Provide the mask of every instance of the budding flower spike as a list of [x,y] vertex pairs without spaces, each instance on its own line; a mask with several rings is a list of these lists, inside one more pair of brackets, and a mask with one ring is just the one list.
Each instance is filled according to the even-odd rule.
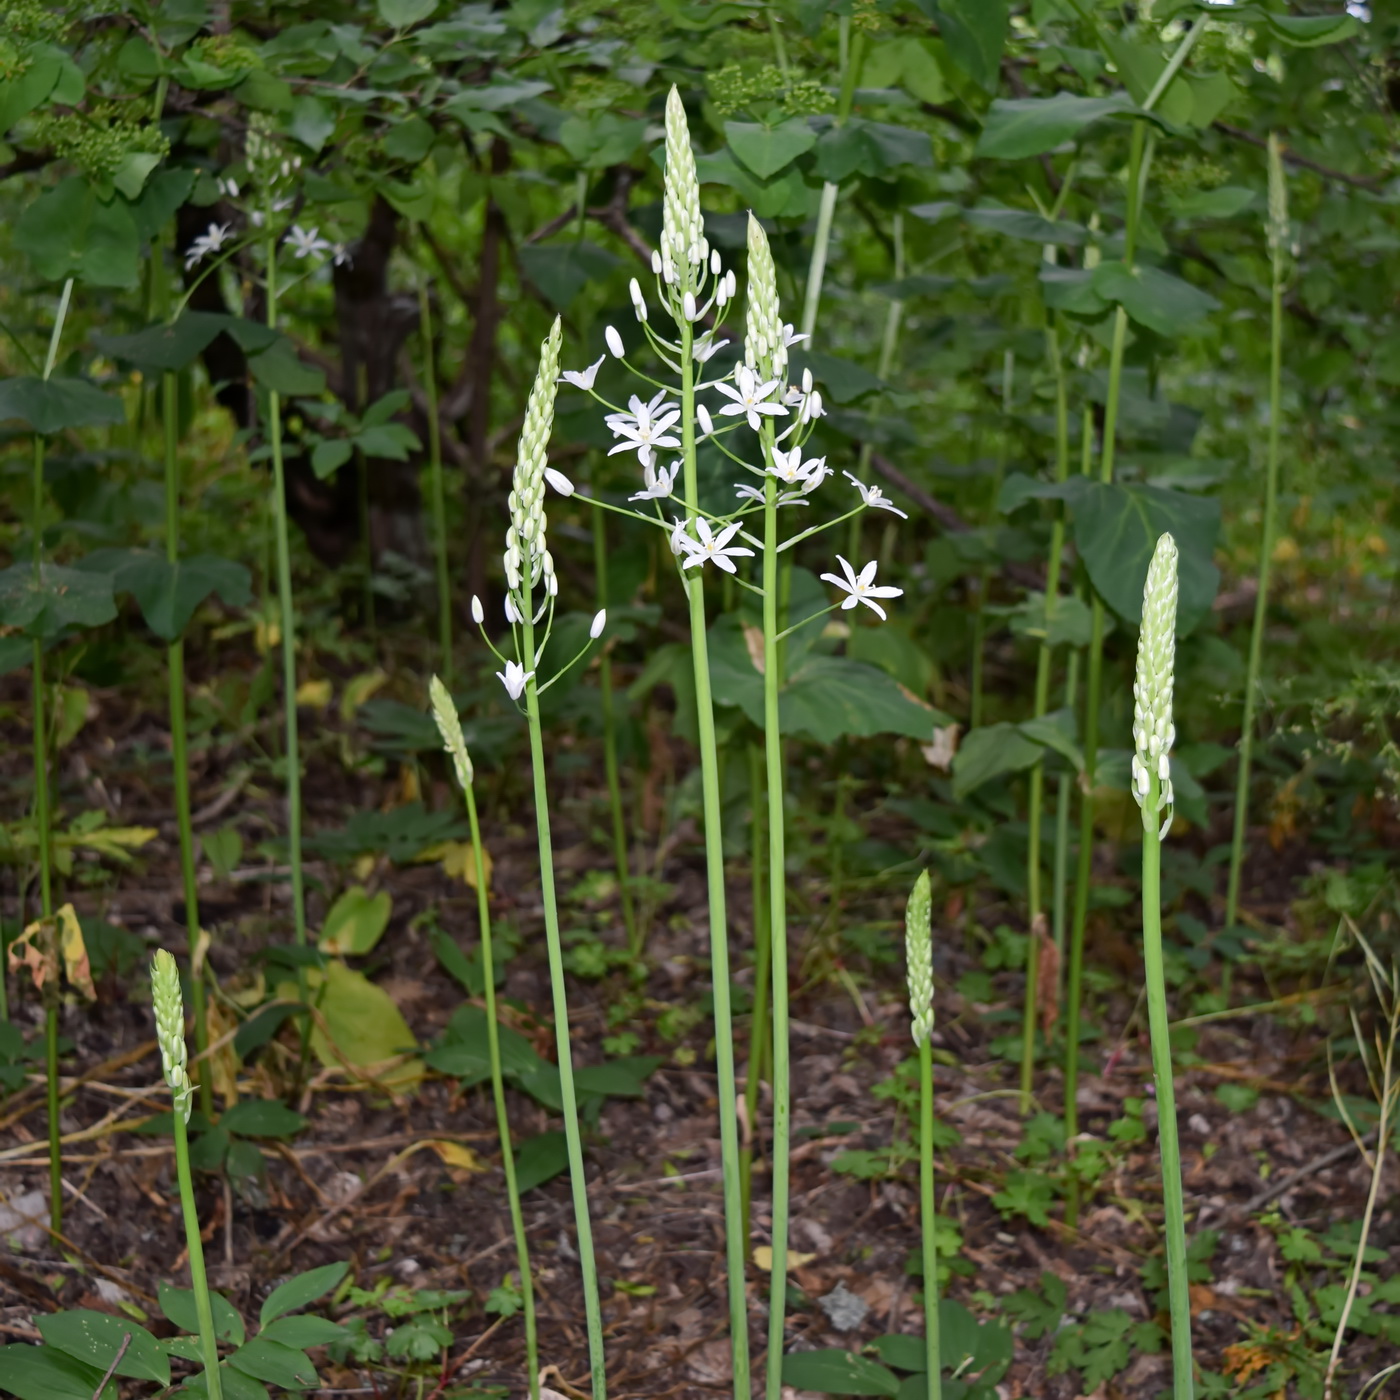
[[451,757],[458,782],[464,791],[472,785],[474,771],[466,745],[457,710],[446,687],[435,674],[430,680],[429,689],[431,710],[446,753]]
[[1174,657],[1178,587],[1178,551],[1171,533],[1163,533],[1157,542],[1145,582],[1142,619],[1134,687],[1134,734],[1135,751],[1132,761],[1133,794],[1142,810],[1143,829],[1151,831],[1161,817],[1158,839],[1165,838],[1172,821],[1173,796],[1169,755],[1176,736],[1173,721]]
[[916,882],[906,908],[906,958],[913,1040],[916,1046],[921,1046],[927,1041],[934,1024],[931,917],[931,883],[928,871],[924,869]]
[[183,1003],[178,968],[174,958],[167,950],[157,949],[151,965],[152,997],[164,1077],[174,1096],[175,1109],[188,1124],[192,1109],[192,1085],[188,1075]]

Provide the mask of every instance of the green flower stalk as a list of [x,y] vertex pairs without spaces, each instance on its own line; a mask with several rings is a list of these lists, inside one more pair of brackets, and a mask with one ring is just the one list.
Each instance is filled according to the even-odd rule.
[[941,1367],[938,1298],[935,1175],[933,1148],[934,1093],[930,1036],[934,1025],[931,888],[930,874],[924,869],[916,881],[906,907],[906,962],[913,1038],[920,1057],[920,1192],[928,1389],[929,1400],[938,1400],[941,1395]]
[[187,1125],[192,1109],[193,1086],[188,1075],[183,1003],[178,968],[170,952],[160,948],[154,955],[151,967],[152,996],[163,1074],[174,1098],[173,1124],[178,1185],[205,1370],[206,1387],[210,1400],[223,1400],[218,1352],[190,1165]]
[[1289,230],[1287,186],[1278,134],[1271,133],[1268,146],[1268,215],[1266,231],[1272,262],[1269,407],[1265,489],[1258,569],[1258,582],[1248,655],[1241,720],[1235,811],[1226,899],[1225,928],[1233,927],[1237,919],[1246,826],[1249,806],[1249,789],[1257,696],[1270,587],[1270,573],[1276,532],[1281,430],[1283,295],[1287,277]]
[[539,1400],[540,1393],[536,1315],[528,1245],[514,1161],[501,1060],[496,1001],[492,935],[484,856],[473,784],[474,772],[455,705],[444,683],[435,675],[429,683],[431,710],[466,805],[477,877],[476,883],[491,1083],[521,1287],[523,1321],[526,1339],[526,1364],[531,1400]]
[[1175,736],[1172,712],[1178,582],[1176,544],[1166,532],[1158,539],[1145,584],[1134,694],[1132,786],[1143,820],[1142,897],[1145,981],[1159,1122],[1159,1149],[1162,1167],[1168,1290],[1172,1343],[1174,1400],[1193,1400],[1193,1375],[1184,1208],[1162,943],[1160,880],[1160,844],[1171,826],[1173,797],[1170,774],[1170,752]]

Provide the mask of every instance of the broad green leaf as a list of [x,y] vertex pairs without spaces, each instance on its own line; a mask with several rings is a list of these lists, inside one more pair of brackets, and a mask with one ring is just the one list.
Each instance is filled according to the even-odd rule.
[[1077,740],[1077,730],[1074,712],[1069,709],[1061,709],[1021,723],[1016,727],[1022,736],[1057,753],[1067,760],[1077,771],[1082,771],[1085,762]]
[[1137,105],[1126,92],[1103,98],[1092,98],[1061,92],[1049,98],[997,99],[990,106],[973,155],[984,158],[1021,159],[1050,151],[1076,136],[1088,125],[1103,118],[1137,111]]
[[18,76],[0,83],[0,137],[20,120],[48,100],[59,78],[63,66],[57,57],[41,56],[30,60],[29,64]]
[[140,196],[129,208],[142,242],[150,242],[161,232],[192,193],[195,182],[195,172],[191,169],[166,167],[149,178]]
[[69,429],[120,424],[125,421],[125,409],[120,399],[104,392],[86,380],[68,377],[52,377],[46,380],[33,376],[21,376],[0,381],[0,420],[19,420],[40,434],[52,434]]
[[586,169],[599,170],[625,162],[631,157],[646,135],[647,122],[640,119],[624,119],[606,111],[586,116],[577,115],[566,118],[559,126],[558,140],[571,157]]
[[550,1130],[527,1139],[522,1143],[515,1156],[517,1186],[522,1194],[568,1170],[567,1146],[564,1132]]
[[414,1089],[424,1074],[423,1062],[410,1053],[406,1060],[400,1057],[416,1048],[415,1038],[391,997],[362,974],[333,959],[322,972],[310,968],[306,977],[319,996],[318,1004],[326,1026],[313,1025],[310,1043],[322,1065],[349,1066],[361,1069],[375,1082],[399,1094]]
[[346,890],[333,904],[327,914],[318,942],[321,951],[341,956],[366,954],[372,950],[386,930],[392,907],[389,891],[383,890],[372,896],[363,886],[355,885]]
[[[312,1314],[277,1318],[261,1328],[259,1336],[287,1346],[304,1350],[345,1340],[351,1335],[349,1329],[329,1319]],[[331,1265],[326,1268],[339,1267]]]
[[552,84],[539,80],[502,78],[498,75],[491,83],[467,88],[457,96],[445,104],[443,110],[462,121],[470,114],[477,112],[494,112],[516,107],[521,103],[551,90]]
[[331,476],[352,457],[354,448],[351,442],[345,439],[327,439],[316,444],[311,453],[311,463],[314,474],[320,480],[324,480]]
[[248,1137],[288,1138],[294,1136],[306,1126],[306,1119],[280,1101],[273,1099],[244,1099],[227,1109],[220,1119],[219,1125],[230,1133]]
[[319,1379],[313,1365],[304,1352],[258,1335],[228,1356],[229,1367],[262,1381],[288,1390],[307,1389],[318,1384]]
[[1045,303],[1048,308],[1090,317],[1098,316],[1108,309],[1110,302],[1096,287],[1094,279],[1096,268],[1069,268],[1046,264],[1040,269],[1039,278]]
[[[106,1368],[97,1369],[51,1348],[24,1344],[0,1345],[0,1389],[23,1400],[95,1400]],[[110,1382],[101,1393],[101,1400],[115,1400],[117,1389],[115,1382]]]
[[51,637],[66,626],[95,627],[112,620],[116,615],[111,577],[51,564],[45,561],[36,582],[31,564],[15,565],[0,572],[0,624],[22,628],[32,636]]
[[1093,288],[1107,300],[1121,304],[1132,319],[1165,336],[1172,336],[1191,326],[1219,308],[1220,304],[1216,298],[1185,281],[1150,265],[1142,264],[1130,270],[1120,261],[1101,263],[1093,272]]
[[313,95],[303,94],[293,100],[289,133],[293,138],[315,154],[319,154],[336,129],[338,117],[329,103]]
[[728,145],[744,165],[762,179],[770,178],[816,144],[817,136],[804,117],[793,117],[775,126],[732,121],[726,122],[724,128]]
[[114,1374],[167,1385],[171,1382],[168,1358],[150,1332],[131,1320],[85,1308],[36,1316],[35,1324],[48,1345],[105,1373],[116,1361]]
[[261,1306],[259,1317],[259,1328],[266,1329],[268,1324],[317,1300],[337,1287],[348,1271],[349,1262],[343,1260],[306,1271],[286,1280],[273,1289]]
[[954,757],[952,768],[954,797],[960,801],[984,784],[994,779],[1031,768],[1041,758],[1042,746],[1021,734],[1017,726],[1009,723],[1000,723],[975,728],[963,738]]
[[1064,246],[1079,246],[1088,240],[1088,231],[1082,226],[1062,220],[1051,220],[1035,212],[991,205],[985,205],[965,210],[962,217],[968,224],[1012,238],[1042,244],[1056,244]]
[[616,256],[589,240],[567,244],[527,245],[519,250],[520,264],[526,275],[554,306],[562,310],[567,308],[588,283],[604,281],[620,263]]
[[1072,508],[1075,546],[1099,595],[1116,614],[1135,626],[1140,620],[1143,588],[1151,555],[1162,532],[1171,531],[1179,549],[1178,635],[1187,635],[1209,611],[1219,584],[1219,572],[1211,558],[1220,520],[1220,502],[1148,485],[1091,482]]
[[437,8],[438,0],[378,0],[378,12],[382,21],[391,28],[398,30],[410,28],[431,16]]
[[879,123],[860,118],[851,118],[846,124],[829,128],[819,139],[815,148],[814,172],[823,179],[839,185],[856,172],[868,176],[880,176],[902,165],[927,166],[932,165],[932,145],[929,133],[886,123]]
[[1295,47],[1308,47],[1338,43],[1355,36],[1358,30],[1358,20],[1348,13],[1313,16],[1280,14],[1271,10],[1265,12],[1264,17],[1269,27],[1281,40]]
[[112,184],[129,201],[135,201],[140,195],[148,179],[161,162],[162,156],[153,153],[136,151],[129,151],[122,158],[112,176]]
[[436,133],[431,124],[422,118],[412,117],[394,124],[385,135],[383,145],[384,153],[395,160],[411,164],[417,164],[426,158],[436,139]]
[[164,641],[171,642],[181,636],[199,605],[216,592],[229,607],[245,607],[251,599],[250,574],[243,564],[209,555],[196,555],[172,563],[155,550],[99,551],[81,562],[85,571],[110,572],[112,586],[119,591],[129,591],[137,602],[147,626]]
[[1167,193],[1166,204],[1174,216],[1185,219],[1227,219],[1242,213],[1256,203],[1256,192],[1244,186],[1226,185],[1212,190],[1200,190],[1177,194]]
[[581,1094],[592,1094],[601,1097],[616,1097],[639,1098],[645,1095],[645,1081],[663,1061],[660,1056],[630,1056],[616,1058],[597,1065],[584,1066],[574,1070],[575,1089]]
[[1091,634],[1091,614],[1087,605],[1074,594],[1064,595],[1057,599],[1047,629],[1045,595],[1040,592],[1031,592],[1011,617],[1011,627],[1014,634],[1048,642],[1051,647],[1066,645],[1077,647],[1087,645]]
[[248,359],[249,368],[256,381],[265,388],[284,397],[321,395],[326,389],[325,373],[320,369],[306,364],[299,359],[290,341],[281,336],[266,349]]
[[838,738],[893,734],[904,735],[929,742],[934,724],[934,711],[880,669],[845,657],[811,656],[794,674],[780,692],[780,716],[783,733],[805,732],[821,743],[834,743]]
[[927,1374],[927,1349],[925,1340],[920,1337],[891,1334],[875,1338],[873,1345],[881,1361],[888,1365],[902,1370]]
[[[428,1063],[440,1072],[459,1076],[469,1085],[484,1081],[489,1075],[489,1046],[486,1013],[482,1007],[466,1003],[453,1013],[442,1041],[427,1054]],[[549,1066],[525,1036],[508,1026],[500,1025],[497,1030],[503,1076],[517,1082],[534,1077]]]
[[43,193],[23,210],[14,228],[14,244],[31,259],[40,276],[56,282],[71,277],[89,286],[131,288],[139,281],[141,239],[129,204],[117,194],[104,202],[82,177],[70,176]]
[[194,361],[220,333],[228,328],[231,317],[220,313],[185,312],[174,323],[153,325],[135,333],[116,335],[98,333],[93,336],[93,344],[101,353],[134,365],[144,371],[179,371]]
[[422,445],[416,434],[406,425],[398,423],[384,423],[363,428],[354,438],[355,445],[370,459],[407,461],[411,452],[421,450]]
[[1006,0],[937,0],[939,28],[950,57],[960,70],[985,91],[995,91],[1009,23],[1009,6]]
[[899,1381],[887,1367],[853,1352],[830,1348],[786,1354],[782,1361],[782,1383],[796,1389],[843,1396],[877,1396],[896,1397],[899,1393]]
[[[161,1311],[167,1319],[184,1332],[197,1336],[200,1329],[193,1290],[175,1287],[162,1280],[158,1287],[158,1300]],[[246,1335],[241,1317],[222,1293],[210,1290],[210,1298],[216,1339],[236,1346],[243,1345]]]
[[799,344],[792,357],[793,373],[799,376],[804,369],[810,368],[815,379],[826,392],[826,397],[832,402],[844,405],[885,387],[884,381],[864,366],[855,361],[808,349]]

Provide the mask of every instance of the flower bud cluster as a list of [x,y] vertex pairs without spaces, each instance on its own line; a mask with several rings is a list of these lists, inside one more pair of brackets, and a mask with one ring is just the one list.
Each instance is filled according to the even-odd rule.
[[251,183],[279,210],[290,206],[290,195],[298,179],[302,161],[299,155],[285,153],[269,119],[260,113],[251,118],[245,146],[245,159]]
[[188,1123],[192,1109],[192,1085],[187,1072],[187,1049],[185,1040],[184,1013],[178,969],[174,957],[166,950],[160,949],[155,952],[151,967],[152,996],[165,1081],[173,1092],[175,1110],[183,1114],[184,1121]]
[[665,155],[663,221],[658,271],[668,285],[677,286],[681,291],[694,290],[703,276],[704,266],[710,256],[700,204],[699,187],[684,106],[677,89],[674,85],[667,98],[665,124]]
[[531,589],[542,580],[550,597],[558,590],[553,561],[546,545],[546,519],[543,503],[546,480],[547,450],[552,427],[557,388],[561,325],[557,317],[548,336],[542,344],[539,368],[529,396],[508,505],[511,523],[507,531],[504,567],[509,588],[517,593],[526,579]]
[[913,1038],[916,1045],[922,1045],[931,1033],[934,1024],[931,915],[931,883],[928,871],[924,869],[916,881],[906,907],[906,960]]
[[429,687],[431,710],[446,753],[451,757],[458,782],[464,791],[472,784],[474,773],[462,730],[458,712],[444,683],[435,675],[431,678]]
[[750,213],[748,224],[748,306],[745,329],[745,363],[766,380],[775,379],[782,383],[786,376],[788,338],[780,313],[775,267],[766,234],[758,220]]
[[[1174,658],[1178,588],[1178,551],[1171,533],[1163,533],[1159,538],[1147,573],[1134,688],[1134,755],[1132,761],[1133,794],[1142,810],[1143,829],[1151,831],[1163,810],[1167,813],[1160,826],[1159,839],[1167,834],[1171,823],[1173,799],[1169,754],[1175,738],[1173,719]],[[1151,802],[1154,774],[1157,780],[1157,802]]]

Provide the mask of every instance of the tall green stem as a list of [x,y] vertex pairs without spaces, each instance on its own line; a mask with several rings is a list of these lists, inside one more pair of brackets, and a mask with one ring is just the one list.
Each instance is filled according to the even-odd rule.
[[521,1284],[522,1308],[526,1342],[526,1366],[531,1400],[540,1400],[536,1312],[528,1244],[516,1174],[501,1062],[496,997],[491,920],[482,842],[473,786],[468,782],[464,790],[477,878],[476,883],[489,1057],[491,1068],[492,1090],[518,1268]]
[[[699,568],[690,572],[684,581],[688,600],[701,767],[702,808],[705,836],[707,885],[725,1229],[734,1400],[750,1400],[750,1368],[745,1275],[748,1233],[744,1216],[728,937],[719,762],[709,665],[703,582]],[[699,499],[695,433],[695,393],[692,325],[687,320],[681,324],[681,376],[683,475],[686,516],[698,513]]]
[[[1047,937],[1047,922],[1043,908],[1041,856],[1044,791],[1044,758],[1036,762],[1030,776],[1028,863],[1028,911],[1027,978],[1023,1018],[1023,1039],[1020,1086],[1020,1110],[1023,1116],[1030,1113],[1037,1021],[1040,1000],[1041,944]],[[1047,713],[1053,650],[1051,635],[1059,590],[1065,535],[1063,507],[1057,509],[1052,526],[1044,601],[1044,632],[1038,650],[1033,714],[1037,720]],[[1047,350],[1054,370],[1056,389],[1056,482],[1062,484],[1068,479],[1070,462],[1067,376],[1058,328],[1053,323],[1047,331]]]
[[427,279],[423,277],[419,284],[420,329],[423,346],[424,386],[427,405],[429,460],[429,495],[434,537],[438,624],[438,644],[443,680],[450,690],[453,683],[453,626],[449,564],[449,555],[437,386],[437,375],[430,300]]
[[[295,941],[298,947],[306,943],[306,929],[302,843],[301,769],[299,751],[295,624],[286,500],[280,396],[276,391],[268,391],[268,423],[273,472],[273,509],[281,639],[289,827],[289,861],[291,876]],[[278,311],[277,254],[276,235],[271,235],[266,244],[267,325],[275,330]],[[304,1001],[306,993],[306,971],[299,967],[299,984]]]
[[[1270,578],[1276,526],[1281,424],[1281,377],[1284,285],[1286,261],[1286,227],[1273,234],[1269,398],[1270,403],[1264,503],[1258,570],[1258,580],[1249,649],[1242,710],[1234,820],[1226,902],[1225,928],[1233,928],[1237,918],[1244,844],[1249,804],[1249,788],[1255,721],[1255,712],[1270,588]],[[1281,161],[1277,179],[1282,182]]]
[[[1193,1373],[1184,1207],[1162,942],[1160,888],[1160,837],[1155,819],[1144,833],[1142,857],[1142,893],[1145,983],[1158,1114],[1159,1149],[1162,1167],[1169,1307],[1171,1319],[1174,1400],[1193,1400]],[[1155,772],[1150,774],[1150,789],[1145,808],[1154,812],[1159,804],[1160,780]]]
[[[1092,621],[1087,673],[1082,785],[1074,910],[1071,934],[1064,1082],[1064,1113],[1066,1141],[1072,1146],[1077,1133],[1077,1098],[1084,939],[1092,873],[1094,819],[1106,612],[1100,594],[1094,589],[1091,606]],[[1129,316],[1121,305],[1116,310],[1112,335],[1100,465],[1100,481],[1106,484],[1113,480],[1123,366]],[[1144,122],[1135,122],[1131,136],[1127,188],[1127,213],[1123,262],[1130,269],[1133,265],[1145,182],[1150,159]],[[1073,1225],[1078,1217],[1078,1179],[1071,1174],[1066,1205],[1066,1223]]]
[[[615,705],[610,646],[605,642],[599,653],[599,677],[606,781],[609,797],[614,864],[619,886],[619,897],[629,952],[635,958],[643,952],[643,942],[636,915],[617,747]],[[608,555],[604,511],[594,509],[592,514],[595,578],[599,608],[606,608],[608,601]]]
[[177,1177],[192,1285],[200,1334],[200,1346],[204,1361],[206,1388],[210,1400],[222,1400],[222,1386],[215,1327],[205,1268],[200,1228],[190,1164],[188,1138],[184,1112],[177,1103],[173,1118]]
[[920,1095],[920,1187],[924,1284],[924,1301],[928,1387],[928,1400],[940,1400],[942,1394],[937,1253],[935,1173],[933,1132],[934,1114],[934,1085],[931,1042],[926,1034],[919,1043]]
[[745,1145],[742,1155],[743,1217],[746,1223],[751,1222],[751,1183],[760,1086],[771,1065],[771,1033],[769,1007],[769,993],[771,970],[771,933],[767,889],[767,866],[764,795],[764,755],[758,744],[747,744],[747,764],[750,799],[750,824],[751,894],[753,913],[753,940],[754,988],[750,1027],[748,1072],[745,1084],[745,1107],[750,1141]]
[[[568,1006],[553,864],[552,839],[543,739],[537,686],[533,674],[526,684],[525,697],[530,740],[541,884],[567,1153],[582,1280],[594,1400],[606,1400],[606,1382],[602,1316],[589,1209],[581,1133],[574,1082]],[[522,660],[533,672],[536,655],[535,627],[528,574],[523,585]]]
[[[990,567],[984,563],[979,570],[974,612],[971,667],[969,728],[976,729],[982,724],[985,628],[985,599],[990,577]],[[1003,430],[998,450],[988,509],[988,520],[994,520],[1009,451],[1009,416],[1014,384],[1015,362],[1014,351],[1009,349],[1004,353],[1001,400],[1001,410]]]
[[[785,858],[784,768],[779,703],[781,680],[778,634],[778,564],[777,481],[770,474],[765,483],[763,575],[764,683],[764,726],[767,790],[769,920],[770,924],[773,1068],[772,1181],[772,1249],[766,1387],[766,1400],[781,1400],[788,1260],[791,1112]],[[763,427],[763,460],[769,460],[773,434],[771,427]]]

